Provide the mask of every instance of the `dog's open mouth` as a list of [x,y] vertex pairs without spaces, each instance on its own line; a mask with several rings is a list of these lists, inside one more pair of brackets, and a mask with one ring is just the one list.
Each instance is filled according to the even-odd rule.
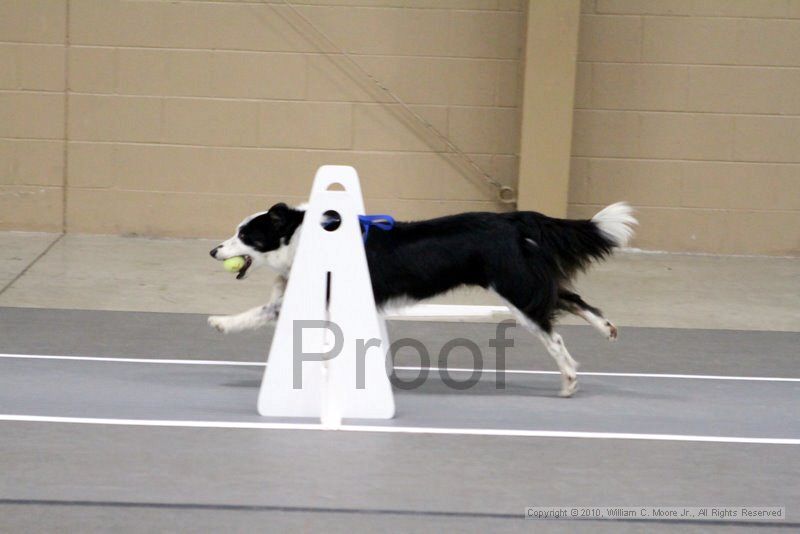
[[248,255],[243,255],[245,262],[244,266],[238,271],[238,273],[235,279],[240,280],[244,278],[248,270],[252,264],[252,257]]

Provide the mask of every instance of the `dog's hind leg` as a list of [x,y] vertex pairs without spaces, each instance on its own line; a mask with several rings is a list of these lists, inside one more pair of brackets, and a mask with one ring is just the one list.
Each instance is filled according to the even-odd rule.
[[512,254],[503,257],[503,261],[491,271],[490,288],[503,299],[518,322],[539,339],[556,363],[560,371],[562,384],[560,395],[567,398],[577,391],[577,363],[568,352],[560,335],[552,330],[553,318],[557,312],[558,288],[556,281],[545,272],[530,268],[530,260],[525,256],[516,257]]
[[601,333],[610,341],[615,341],[618,336],[618,331],[617,327],[604,317],[601,310],[586,303],[580,296],[573,292],[561,289],[558,293],[558,308],[580,317]]
[[558,363],[562,376],[562,387],[559,395],[563,397],[570,397],[578,390],[577,373],[577,369],[579,365],[572,357],[564,344],[563,339],[558,333],[552,331],[548,333],[543,331],[538,334],[540,339],[548,351]]
[[530,318],[526,313],[507,301],[506,304],[519,323],[538,338],[555,361],[561,374],[562,385],[559,395],[563,397],[570,397],[578,390],[577,375],[577,369],[579,365],[572,357],[564,345],[562,337],[557,333],[552,331],[552,327],[549,320],[541,319],[537,321]]

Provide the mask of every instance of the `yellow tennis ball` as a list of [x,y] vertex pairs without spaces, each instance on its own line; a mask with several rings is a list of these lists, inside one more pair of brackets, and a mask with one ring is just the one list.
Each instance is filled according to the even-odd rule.
[[224,260],[223,265],[225,269],[230,272],[238,272],[245,266],[246,262],[244,257],[240,256],[237,256]]

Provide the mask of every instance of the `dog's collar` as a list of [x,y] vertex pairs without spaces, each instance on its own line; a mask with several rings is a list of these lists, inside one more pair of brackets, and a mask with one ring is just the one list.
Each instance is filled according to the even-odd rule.
[[[393,217],[383,214],[377,215],[359,215],[358,217],[364,241],[366,243],[368,237],[369,231],[371,227],[376,227],[382,230],[387,231],[393,229],[395,225],[395,221]],[[323,222],[325,229],[333,229],[338,225],[336,220],[332,220],[324,223]]]
[[360,215],[358,216],[362,231],[364,243],[366,243],[370,228],[374,226],[382,230],[387,231],[393,229],[395,225],[395,221],[393,217],[383,214],[377,215]]

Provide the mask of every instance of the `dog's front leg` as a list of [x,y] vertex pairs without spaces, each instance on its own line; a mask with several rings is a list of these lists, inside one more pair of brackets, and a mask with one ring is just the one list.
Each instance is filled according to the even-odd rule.
[[208,324],[224,334],[232,333],[261,328],[271,321],[275,320],[279,314],[286,285],[286,279],[280,276],[276,281],[270,300],[267,304],[253,308],[239,314],[224,316],[210,316],[208,319]]
[[269,321],[274,320],[277,316],[277,312],[271,304],[256,307],[241,313],[233,315],[221,316],[210,316],[208,319],[208,324],[225,334],[257,329],[266,325]]

